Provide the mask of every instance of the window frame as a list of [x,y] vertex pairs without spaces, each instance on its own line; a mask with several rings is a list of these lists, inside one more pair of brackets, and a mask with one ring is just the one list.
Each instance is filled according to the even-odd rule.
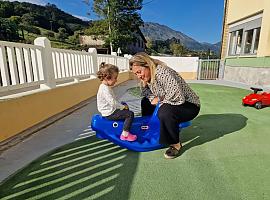
[[[250,56],[257,55],[258,49],[254,50],[254,49],[257,36],[258,33],[260,38],[261,31],[262,13],[244,20],[239,21],[235,23],[229,25],[229,32],[227,46],[227,56]],[[251,45],[249,53],[245,53],[247,37],[247,33],[252,30],[253,30],[252,35]],[[237,52],[237,41],[240,31],[242,31],[242,35],[240,48],[240,52]],[[256,46],[259,46],[259,41],[261,40],[258,40],[258,45]]]

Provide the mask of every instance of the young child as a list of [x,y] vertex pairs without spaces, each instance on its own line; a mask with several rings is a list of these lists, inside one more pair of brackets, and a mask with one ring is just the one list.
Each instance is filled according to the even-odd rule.
[[134,118],[134,113],[128,109],[128,106],[122,104],[117,101],[112,89],[111,86],[114,86],[117,81],[117,79],[119,71],[118,67],[115,66],[111,64],[106,64],[102,62],[97,73],[97,77],[102,81],[99,87],[99,89],[97,95],[97,107],[102,116],[105,117],[110,120],[119,120],[124,119],[124,123],[123,130],[120,137],[121,140],[131,141],[135,141],[137,138],[137,136],[130,133],[130,130],[132,122]]

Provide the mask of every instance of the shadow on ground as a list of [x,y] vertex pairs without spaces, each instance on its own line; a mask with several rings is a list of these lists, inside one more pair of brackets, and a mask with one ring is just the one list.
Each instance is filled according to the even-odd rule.
[[96,139],[94,136],[89,138],[74,142],[63,147],[38,159],[22,170],[19,173],[0,185],[0,199],[76,199],[82,199],[86,198],[95,199],[128,199],[130,188],[137,166],[139,154],[135,152],[131,152],[106,141]]
[[232,133],[241,129],[245,127],[247,123],[247,118],[244,116],[240,114],[235,114],[229,113],[227,114],[209,114],[201,115],[196,118],[192,121],[192,127],[188,128],[184,130],[182,136],[180,133],[180,138],[183,143],[188,142],[188,143],[184,145],[181,151],[181,155],[182,154],[186,151],[191,148],[211,141]]

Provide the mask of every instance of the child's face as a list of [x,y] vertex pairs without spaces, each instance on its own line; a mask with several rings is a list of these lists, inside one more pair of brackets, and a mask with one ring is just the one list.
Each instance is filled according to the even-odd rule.
[[105,78],[106,81],[108,86],[114,86],[117,81],[118,75],[118,73],[114,73],[114,75],[113,73],[110,79]]

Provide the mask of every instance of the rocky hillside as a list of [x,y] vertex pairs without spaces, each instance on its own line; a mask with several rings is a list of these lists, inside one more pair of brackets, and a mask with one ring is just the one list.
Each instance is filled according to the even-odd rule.
[[215,53],[219,53],[220,49],[220,42],[219,42],[215,44],[205,43],[201,43],[195,40],[190,37],[179,31],[176,31],[164,25],[163,25],[156,23],[148,22],[144,22],[144,26],[140,27],[142,32],[146,38],[147,37],[148,37],[153,40],[160,40],[164,41],[168,39],[175,38],[180,40],[181,44],[182,44],[186,47],[192,50],[207,50],[209,49],[215,52]]

